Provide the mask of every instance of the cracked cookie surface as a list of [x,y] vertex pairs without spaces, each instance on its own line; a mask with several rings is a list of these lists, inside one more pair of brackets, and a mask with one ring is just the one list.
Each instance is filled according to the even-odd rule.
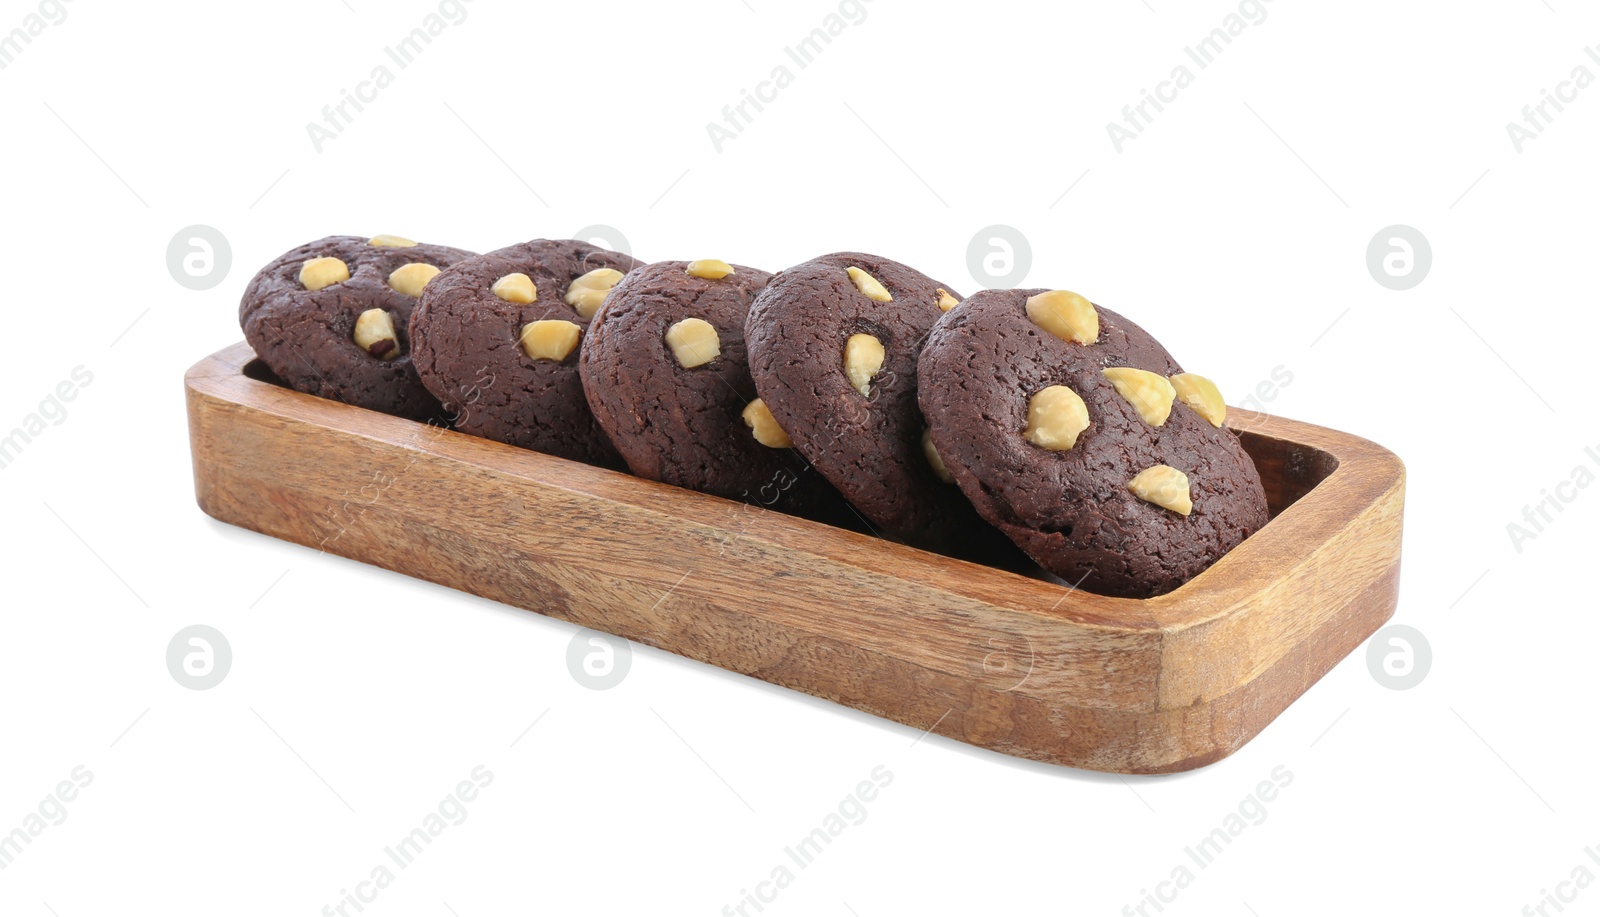
[[459,431],[574,460],[620,470],[623,462],[590,412],[577,367],[582,337],[607,291],[641,261],[582,241],[541,239],[510,246],[459,263],[430,281],[412,318],[411,334],[417,371],[427,389],[445,405]]
[[1052,573],[1093,593],[1143,598],[1170,592],[1202,571],[1269,521],[1266,500],[1256,467],[1217,410],[1222,404],[1209,383],[1185,372],[1162,345],[1140,327],[1110,310],[1094,307],[1098,328],[1090,328],[1057,298],[1034,299],[1052,290],[980,291],[934,327],[919,364],[919,400],[939,456],[980,513]]
[[[256,274],[241,299],[240,320],[247,341],[278,378],[294,390],[424,422],[441,417],[441,406],[422,383],[413,366],[407,327],[417,302],[414,284],[427,283],[430,272],[472,257],[471,252],[444,246],[414,243],[394,236],[331,236],[287,251]],[[383,334],[368,335],[368,328],[382,328]]]
[[821,256],[776,274],[756,298],[745,326],[752,376],[761,397],[798,449],[884,536],[933,551],[1007,567],[1020,567],[1013,545],[980,519],[960,490],[940,477],[923,442],[925,427],[917,402],[917,361],[928,332],[958,297],[950,288],[901,263],[866,253],[844,252]]
[[763,444],[747,415],[758,396],[749,372],[744,337],[745,321],[752,301],[773,275],[759,269],[725,263],[670,261],[638,267],[615,287],[585,336],[579,363],[585,392],[593,413],[635,475],[834,524],[852,522],[850,510],[832,486],[793,448]]

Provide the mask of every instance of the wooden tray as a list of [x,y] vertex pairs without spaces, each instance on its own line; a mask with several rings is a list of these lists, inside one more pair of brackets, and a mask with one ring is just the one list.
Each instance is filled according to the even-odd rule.
[[242,342],[197,363],[185,378],[197,499],[202,510],[219,520],[601,630],[1000,752],[1080,768],[1127,773],[1173,773],[1213,763],[1238,749],[1389,618],[1397,602],[1405,469],[1395,455],[1362,438],[1237,408],[1229,416],[1261,472],[1274,518],[1266,527],[1182,589],[1152,600],[1108,599],[763,510],[298,393],[280,387]]

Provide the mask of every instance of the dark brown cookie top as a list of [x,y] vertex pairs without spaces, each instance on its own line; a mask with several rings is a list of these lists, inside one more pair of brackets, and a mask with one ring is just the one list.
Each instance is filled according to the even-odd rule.
[[[253,278],[240,301],[240,322],[248,342],[267,366],[286,384],[299,391],[411,419],[428,420],[441,416],[440,405],[421,383],[413,367],[408,327],[417,298],[414,294],[432,268],[442,269],[473,255],[468,251],[442,246],[413,243],[397,237],[332,236],[297,247],[274,260]],[[362,315],[378,309],[382,315]]]
[[747,266],[712,262],[669,261],[636,268],[614,288],[584,337],[580,365],[585,392],[594,414],[635,475],[827,522],[849,519],[849,510],[832,486],[792,448],[764,445],[744,415],[757,397],[749,372],[743,332],[751,302],[773,275]]
[[[778,273],[755,299],[745,326],[751,372],[759,393],[797,448],[883,535],[928,549],[987,562],[1000,562],[1010,546],[978,518],[959,490],[939,478],[923,449],[924,424],[917,403],[917,360],[927,333],[944,313],[940,300],[949,305],[960,299],[953,289],[897,262],[870,254],[845,252],[822,256]],[[850,351],[863,371],[853,380],[845,364]],[[864,379],[875,360],[877,344],[882,346],[881,367]]]
[[412,320],[414,359],[423,383],[446,407],[459,431],[604,467],[620,468],[622,462],[590,412],[583,393],[578,364],[580,338],[610,288],[641,261],[577,240],[539,240],[514,245],[459,263],[430,283]]
[[1029,315],[1029,299],[1048,290],[980,291],[933,329],[919,365],[920,399],[938,455],[980,512],[1051,572],[1092,592],[1142,598],[1168,592],[1192,578],[1267,522],[1267,505],[1256,468],[1221,416],[1222,400],[1190,375],[1148,333],[1117,313],[1076,300],[1098,317],[1098,335],[1091,344],[1065,338]]

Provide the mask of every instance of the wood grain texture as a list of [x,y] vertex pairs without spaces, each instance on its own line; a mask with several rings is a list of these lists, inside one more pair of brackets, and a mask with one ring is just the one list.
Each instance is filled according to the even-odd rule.
[[1059,764],[1121,773],[1166,773],[1211,764],[1241,747],[1391,615],[1397,601],[1404,471],[1398,457],[1365,440],[1319,427],[1233,408],[1229,419],[1264,475],[1274,520],[1196,579],[1168,595],[1144,601],[1097,596],[748,506],[297,393],[267,381],[242,342],[200,362],[185,376],[196,490],[201,509],[222,521],[601,630],[1000,752]]

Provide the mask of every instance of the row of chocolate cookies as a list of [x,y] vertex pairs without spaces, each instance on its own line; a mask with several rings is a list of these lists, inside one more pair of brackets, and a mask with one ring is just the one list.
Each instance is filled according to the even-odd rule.
[[[294,388],[419,420],[442,416],[465,432],[823,521],[985,563],[1021,569],[1027,564],[1013,542],[1050,571],[1088,589],[1120,595],[1157,595],[1185,581],[1266,520],[1258,481],[1231,434],[1202,442],[1182,423],[1146,444],[1181,450],[1176,461],[1208,471],[1197,525],[1157,523],[1103,490],[1120,472],[1112,449],[1126,458],[1135,435],[1101,436],[1076,454],[1033,428],[1060,393],[1034,394],[1024,423],[994,407],[1016,406],[1013,389],[1083,391],[1115,415],[1092,384],[1033,385],[1074,363],[1028,368],[1025,351],[1007,345],[1006,307],[1018,294],[988,291],[969,301],[903,264],[856,252],[822,256],[778,274],[716,261],[642,263],[582,242],[537,240],[481,255],[384,237],[334,237],[287,252],[256,277],[240,310],[246,334],[262,359]],[[1182,375],[1158,343],[1108,311],[1108,339],[1091,357],[1110,367],[1128,361]],[[978,448],[989,441],[1011,444],[1019,435],[1028,446],[1017,455]],[[973,334],[999,349],[961,343]],[[1028,298],[1025,315],[1052,296]]]
[[[771,275],[749,267],[687,270],[683,262],[653,265],[576,240],[532,240],[480,255],[382,234],[372,238],[333,236],[291,249],[258,273],[243,297],[240,320],[249,342],[276,376],[296,390],[399,416],[449,425],[462,432],[599,466],[632,470],[641,476],[859,529],[859,518],[838,493],[784,442],[769,417],[754,433],[746,423],[755,395],[743,351],[743,325],[752,299]],[[628,274],[605,335],[590,330],[600,305]]]
[[[1027,562],[926,460],[915,386],[917,354],[932,325],[957,298],[947,288],[894,261],[852,253],[825,256],[779,274],[715,261],[650,263],[575,240],[535,240],[479,255],[389,236],[338,236],[295,248],[265,268],[247,290],[240,312],[247,338],[261,357],[290,387],[383,412],[448,424],[467,433],[853,529],[982,562],[1022,568]],[[852,359],[863,359],[856,346],[869,341],[870,372],[857,365],[848,375],[814,361],[845,328],[854,332]],[[884,302],[869,300],[847,279],[871,269]]]
[[390,235],[372,237],[332,236],[291,249],[259,271],[241,301],[240,320],[248,342],[279,379],[296,390],[407,418],[449,425],[463,432],[606,467],[622,468],[622,461],[588,411],[574,361],[565,360],[611,288],[641,261],[582,242],[533,240],[481,255]]
[[[965,301],[949,287],[897,262],[859,252],[825,255],[774,275],[721,262],[667,262],[636,270],[613,291],[582,347],[584,389],[592,407],[637,474],[748,500],[749,491],[718,490],[707,474],[751,474],[751,441],[793,450],[844,496],[873,533],[968,560],[1021,569],[1020,549],[1049,572],[1089,591],[1132,597],[1162,595],[1192,578],[1267,522],[1266,497],[1253,463],[1226,425],[1226,408],[1213,382],[1184,370],[1159,343],[1139,326],[1068,291],[984,291]],[[747,439],[732,420],[737,412],[752,430]],[[741,342],[737,335],[739,310],[748,303]]]
[[660,481],[838,525],[853,526],[858,517],[839,493],[767,424],[752,427],[754,392],[743,349],[743,325],[752,300],[770,277],[766,272],[709,262],[643,264],[630,257],[572,240],[533,240],[461,262],[435,278],[423,292],[410,326],[421,383],[443,402],[456,430]]

